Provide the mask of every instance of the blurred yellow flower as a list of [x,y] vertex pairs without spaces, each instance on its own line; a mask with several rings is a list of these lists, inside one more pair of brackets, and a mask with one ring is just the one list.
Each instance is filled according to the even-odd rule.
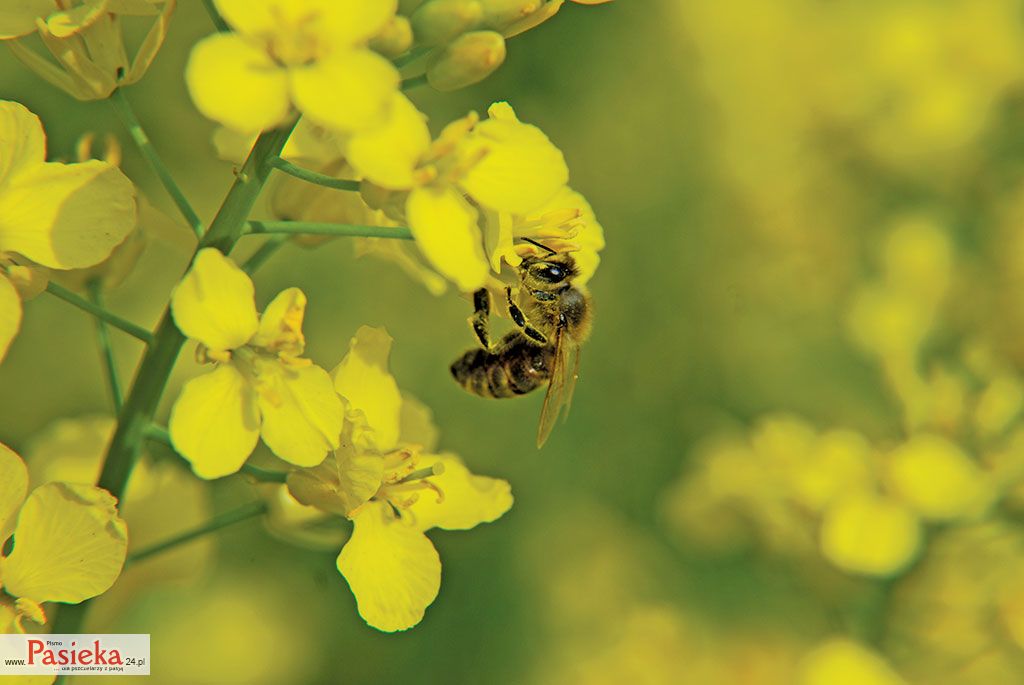
[[841,569],[853,573],[877,576],[890,576],[902,571],[918,555],[922,536],[919,521],[911,510],[898,501],[866,492],[851,494],[837,501],[825,510],[821,525],[821,551],[824,557]]
[[69,269],[91,266],[104,260],[135,226],[136,210],[133,185],[114,165],[96,160],[73,164],[45,162],[45,134],[40,120],[21,104],[0,100],[0,361],[21,324],[21,302],[15,288],[25,280],[27,268],[21,262],[22,258],[52,269]]
[[[27,0],[14,3],[0,12],[0,40],[8,40],[13,53],[40,77],[80,100],[104,99],[119,87],[137,82],[144,76],[163,43],[177,0]],[[121,20],[122,16],[157,16],[134,57],[129,63],[122,35]],[[36,32],[60,68],[16,39]]]
[[344,417],[342,404],[326,371],[302,357],[305,341],[301,330],[306,302],[305,294],[293,287],[278,294],[260,317],[254,305],[254,286],[246,274],[218,251],[208,247],[197,254],[193,266],[172,295],[172,312],[177,326],[187,336],[200,342],[199,359],[218,363],[213,372],[188,381],[171,411],[169,430],[175,449],[190,461],[197,476],[214,478],[235,473],[250,455],[260,437],[277,456],[299,466],[319,465],[329,450],[337,447]]
[[996,494],[992,485],[975,462],[971,459],[955,444],[940,436],[921,433],[912,437],[889,454],[886,464],[888,482],[893,492],[925,519],[936,521],[948,521],[982,515]]
[[45,623],[46,619],[41,606],[43,602],[78,603],[107,591],[121,572],[127,552],[127,528],[117,511],[117,500],[104,490],[95,487],[58,482],[45,483],[28,493],[28,472],[21,457],[0,443],[0,547],[13,535],[15,543],[13,551],[7,556],[0,556],[0,579],[7,594],[17,598],[12,628],[23,633],[22,619],[27,618],[38,623]]
[[819,646],[805,656],[800,666],[799,685],[907,685],[906,681],[896,673],[884,658],[866,647],[847,639],[836,638]]
[[399,71],[387,60],[366,47],[369,40],[384,29],[395,15],[396,0],[215,0],[215,6],[236,32],[211,35],[194,46],[186,70],[186,81],[196,107],[206,116],[241,132],[255,132],[281,125],[293,114],[293,107],[323,126],[344,132],[359,131],[385,116],[399,85]]

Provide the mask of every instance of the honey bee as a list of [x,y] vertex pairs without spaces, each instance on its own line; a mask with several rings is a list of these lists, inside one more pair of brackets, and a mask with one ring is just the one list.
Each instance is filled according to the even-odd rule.
[[559,415],[568,411],[578,375],[580,347],[589,334],[592,320],[591,296],[572,283],[578,272],[573,257],[567,253],[560,253],[534,242],[550,254],[527,256],[518,267],[519,287],[506,286],[505,293],[508,313],[516,328],[492,345],[489,332],[490,294],[487,289],[480,289],[473,294],[474,313],[468,320],[481,346],[467,351],[450,366],[451,372],[457,382],[466,390],[481,397],[506,398],[526,394],[547,383],[548,387],[541,412],[537,437],[538,449],[547,440]]

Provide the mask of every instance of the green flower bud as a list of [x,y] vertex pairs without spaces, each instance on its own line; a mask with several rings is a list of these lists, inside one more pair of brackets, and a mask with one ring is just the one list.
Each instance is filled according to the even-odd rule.
[[536,13],[545,4],[545,0],[479,0],[483,10],[483,16],[482,25],[503,33],[506,28]]
[[431,0],[421,6],[411,17],[411,21],[414,33],[418,42],[424,45],[442,45],[456,38],[463,33],[476,27],[484,16],[479,0]]
[[479,82],[496,70],[504,61],[506,54],[505,42],[501,34],[491,31],[477,31],[463,34],[443,49],[432,62],[426,73],[429,84],[438,91],[452,91]]
[[390,58],[403,54],[411,47],[413,39],[413,32],[408,18],[397,14],[380,33],[370,41],[370,47],[379,53]]

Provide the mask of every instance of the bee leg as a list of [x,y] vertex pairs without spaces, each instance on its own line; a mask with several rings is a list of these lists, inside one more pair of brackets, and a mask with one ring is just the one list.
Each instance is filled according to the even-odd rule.
[[515,324],[520,328],[526,336],[542,344],[547,344],[547,337],[531,325],[527,320],[524,313],[514,301],[511,286],[506,286],[506,292],[508,311],[510,316]]
[[473,331],[483,348],[487,350],[492,349],[489,333],[490,296],[488,292],[485,288],[481,288],[473,293],[474,312],[468,319],[470,325]]

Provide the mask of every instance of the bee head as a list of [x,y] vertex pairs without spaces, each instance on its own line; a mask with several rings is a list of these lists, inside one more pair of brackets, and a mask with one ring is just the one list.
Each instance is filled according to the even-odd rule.
[[559,290],[562,285],[571,281],[578,273],[573,257],[567,253],[559,253],[538,257],[526,257],[519,267],[519,273],[524,285],[532,290]]

